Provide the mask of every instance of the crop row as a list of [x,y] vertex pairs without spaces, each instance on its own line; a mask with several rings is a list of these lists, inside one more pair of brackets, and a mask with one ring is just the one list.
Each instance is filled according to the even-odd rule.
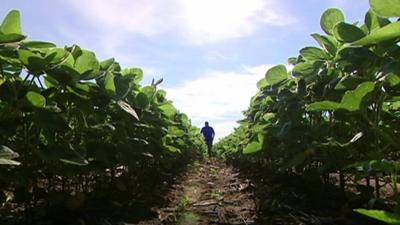
[[157,87],[163,80],[154,81],[148,86],[139,85],[144,73],[138,68],[123,68],[112,58],[100,62],[94,53],[76,45],[59,48],[53,43],[27,40],[21,29],[19,11],[13,10],[5,18],[0,28],[0,205],[14,204],[23,205],[28,222],[34,217],[32,213],[42,208],[42,212],[51,212],[43,209],[53,209],[59,206],[72,211],[84,207],[88,198],[104,199],[108,197],[120,202],[127,201],[135,194],[146,193],[162,176],[182,167],[191,160],[202,155],[205,146],[197,128],[193,127],[187,116],[179,112],[166,97],[166,92]]
[[[400,116],[399,112],[400,104],[400,0],[370,0],[371,9],[366,13],[364,23],[345,21],[345,17],[339,9],[332,8],[325,11],[322,15],[320,23],[325,34],[312,34],[319,47],[310,46],[301,49],[299,56],[289,58],[288,63],[292,66],[278,65],[268,70],[264,78],[257,83],[259,91],[251,100],[250,107],[244,112],[245,118],[240,123],[240,127],[217,144],[216,148],[221,155],[229,160],[258,165],[260,169],[269,168],[279,173],[295,173],[327,181],[330,174],[338,174],[340,187],[345,188],[345,176],[351,175],[359,179],[366,179],[368,187],[372,177],[376,180],[375,193],[371,198],[379,198],[382,179],[390,177],[395,200],[398,200],[397,177],[400,166],[399,160]],[[384,212],[360,210],[364,213],[374,213],[380,216]]]

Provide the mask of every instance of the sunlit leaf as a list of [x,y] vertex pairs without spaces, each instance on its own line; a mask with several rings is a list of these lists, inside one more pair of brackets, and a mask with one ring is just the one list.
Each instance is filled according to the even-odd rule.
[[278,65],[271,68],[267,71],[265,76],[266,80],[269,85],[274,85],[286,79],[287,79],[287,70],[285,65]]
[[11,10],[4,19],[0,27],[0,32],[4,34],[22,34],[22,32],[20,20],[20,12],[17,10]]
[[42,108],[45,107],[46,103],[46,98],[40,94],[36,92],[30,91],[26,94],[25,99],[33,106],[38,108]]
[[322,14],[320,22],[321,27],[327,34],[331,34],[333,33],[333,29],[335,26],[337,24],[344,21],[344,16],[341,10],[335,8],[331,8],[327,10]]
[[359,45],[363,46],[381,43],[382,42],[392,40],[398,38],[400,38],[400,22],[395,22],[387,25],[381,28],[376,29],[372,31],[371,32],[371,33],[363,38],[352,43],[352,45]]
[[395,225],[399,225],[400,223],[400,215],[398,214],[388,212],[381,210],[373,210],[361,209],[357,209],[353,211],[355,211],[361,214],[380,221],[384,222],[388,224]]
[[254,141],[247,145],[243,151],[243,154],[250,154],[258,152],[262,150],[262,143],[258,142],[259,141]]
[[389,17],[400,17],[400,0],[370,0],[370,5],[373,11],[380,16],[388,18]]
[[105,77],[105,79],[104,83],[105,89],[110,95],[114,95],[116,93],[116,89],[114,81],[114,75],[110,72],[108,72]]
[[333,30],[334,35],[337,40],[347,43],[350,43],[358,40],[366,36],[365,35],[365,34],[361,29],[354,25],[342,22],[341,22],[337,24],[336,25]]

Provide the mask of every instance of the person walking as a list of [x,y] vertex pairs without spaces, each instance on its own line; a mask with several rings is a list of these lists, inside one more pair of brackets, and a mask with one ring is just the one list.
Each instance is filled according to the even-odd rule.
[[202,133],[205,139],[207,145],[208,151],[208,155],[211,156],[212,147],[214,136],[215,138],[215,133],[213,128],[209,126],[209,124],[206,120],[205,125],[201,130],[201,134]]

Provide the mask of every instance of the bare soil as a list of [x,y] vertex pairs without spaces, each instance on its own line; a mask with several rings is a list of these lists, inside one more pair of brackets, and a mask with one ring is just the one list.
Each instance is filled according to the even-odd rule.
[[238,171],[222,162],[214,159],[194,164],[186,173],[182,178],[179,183],[174,184],[172,189],[165,197],[169,204],[165,207],[152,209],[158,212],[158,218],[140,222],[136,225],[176,224],[181,225],[215,225],[219,224],[230,225],[256,225],[256,205],[252,191],[252,185],[249,180],[240,179]]

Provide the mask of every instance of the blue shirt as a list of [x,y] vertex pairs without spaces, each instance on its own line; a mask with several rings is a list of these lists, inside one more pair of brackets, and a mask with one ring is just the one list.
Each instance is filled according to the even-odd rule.
[[206,140],[207,141],[212,141],[214,138],[215,133],[213,128],[209,126],[207,127],[208,126],[204,127],[201,130],[201,132]]

